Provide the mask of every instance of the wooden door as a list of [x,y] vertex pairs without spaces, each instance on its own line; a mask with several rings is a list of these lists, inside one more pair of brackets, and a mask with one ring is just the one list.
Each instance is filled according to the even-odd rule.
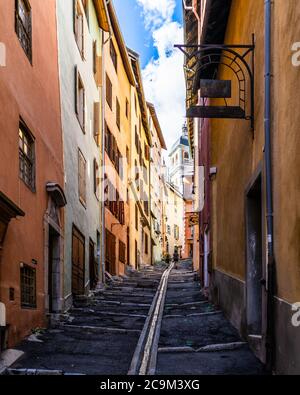
[[85,286],[84,287],[85,275],[85,240],[83,235],[73,226],[72,241],[72,295],[83,295]]
[[106,241],[105,245],[106,265],[106,271],[112,275],[116,275],[116,238],[112,233],[107,230],[106,231]]
[[97,276],[98,270],[97,260],[95,258],[95,245],[92,240],[90,240],[89,247],[89,267],[90,285],[90,289],[95,289],[97,284],[98,274]]

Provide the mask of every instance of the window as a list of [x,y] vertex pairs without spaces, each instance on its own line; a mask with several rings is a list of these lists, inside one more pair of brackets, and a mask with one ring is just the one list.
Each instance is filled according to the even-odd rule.
[[149,147],[146,143],[146,141],[144,145],[145,158],[148,162],[150,159],[150,151]]
[[189,153],[188,152],[184,152],[184,159],[185,161],[189,161]]
[[126,118],[129,119],[129,103],[128,99],[126,99],[125,112]]
[[135,265],[137,268],[138,264],[138,245],[136,239],[135,241]]
[[95,76],[97,72],[97,42],[95,39],[93,42],[93,72]]
[[[144,200],[144,210],[147,216],[149,215],[149,204],[148,200]],[[145,199],[148,199],[146,196]]]
[[112,110],[112,84],[107,74],[106,75],[106,100],[111,110]]
[[99,189],[100,179],[99,170],[99,166],[96,159],[94,159],[94,167],[93,165],[94,171],[94,191],[95,195],[99,200]]
[[137,152],[138,154],[139,152],[139,139],[137,131],[137,127],[135,124],[135,145]]
[[174,225],[174,238],[177,240],[179,240],[179,227],[176,225]]
[[80,75],[78,71],[77,67],[75,67],[75,109],[78,120],[83,132],[85,131],[85,89]]
[[32,59],[32,23],[31,8],[28,0],[16,0],[15,21],[15,30],[22,47],[26,55],[31,63]]
[[167,225],[167,232],[170,236],[171,234],[171,226],[169,225]]
[[84,294],[85,278],[85,238],[77,228],[73,224],[72,235],[72,295],[80,295]]
[[110,54],[114,67],[117,73],[117,54],[114,46],[112,41],[110,41]]
[[148,241],[149,243],[148,236],[145,232],[145,254],[149,255],[148,254],[149,250]]
[[84,19],[80,4],[80,1],[76,0],[73,0],[74,8],[74,29],[75,39],[80,53],[82,58],[84,57]]
[[78,154],[78,183],[79,199],[81,203],[85,206],[86,204],[86,161],[81,151],[79,149]]
[[125,243],[123,243],[120,239],[119,244],[119,261],[124,264],[125,264],[126,248]]
[[89,25],[89,0],[82,0],[84,10],[88,25]]
[[95,102],[94,105],[94,137],[95,141],[98,146],[100,145],[101,126],[100,117],[100,104],[99,102]]
[[126,154],[127,164],[130,164],[130,152],[128,146],[126,146]]
[[114,136],[110,131],[107,125],[106,124],[105,131],[105,149],[106,151],[108,156],[112,162],[120,177],[123,178],[123,165],[121,153],[118,148],[117,143],[117,142]]
[[138,219],[139,221],[138,207],[136,203],[135,208],[135,227],[138,232]]
[[29,188],[33,191],[35,190],[35,160],[34,141],[31,134],[28,129],[22,121],[20,121],[19,128],[19,176]]
[[116,97],[116,123],[118,127],[119,131],[120,129],[120,104],[118,99]]
[[135,110],[135,114],[137,114],[137,102],[136,95],[134,95],[134,100]]
[[21,292],[21,307],[24,308],[36,308],[36,270],[27,265],[23,264],[20,269]]

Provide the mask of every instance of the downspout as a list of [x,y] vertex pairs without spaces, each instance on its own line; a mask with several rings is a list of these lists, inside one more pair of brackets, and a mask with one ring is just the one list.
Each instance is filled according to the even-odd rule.
[[267,349],[266,362],[268,370],[272,370],[274,362],[274,303],[273,299],[274,295],[274,271],[275,267],[274,250],[273,238],[274,234],[273,223],[273,213],[272,170],[272,157],[271,134],[271,43],[272,45],[271,30],[272,7],[271,0],[265,0],[265,120],[264,124],[265,130],[265,165],[266,189],[267,243],[267,311],[267,323],[266,346]]
[[[106,230],[105,223],[105,207],[104,203],[105,197],[105,190],[104,186],[105,174],[105,101],[106,95],[105,72],[105,64],[104,47],[107,42],[109,42],[112,36],[112,29],[109,21],[110,28],[108,37],[105,41],[105,35],[103,30],[102,33],[102,46],[101,50],[102,58],[102,74],[101,103],[102,109],[101,113],[102,117],[101,134],[101,178],[102,182],[101,189],[101,219],[102,223],[101,242],[101,261],[102,281],[105,285],[105,261],[106,257],[105,246],[105,237]],[[107,15],[108,15],[107,5],[109,4],[110,0],[107,0],[105,3]]]

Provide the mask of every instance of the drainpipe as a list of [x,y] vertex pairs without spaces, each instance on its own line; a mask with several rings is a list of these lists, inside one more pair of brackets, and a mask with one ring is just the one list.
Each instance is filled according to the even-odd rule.
[[[109,42],[112,36],[112,29],[109,21],[110,28],[108,37],[105,41],[105,35],[103,30],[102,33],[102,46],[101,50],[102,58],[102,78],[101,99],[101,103],[102,109],[101,113],[102,117],[101,134],[101,177],[102,181],[101,190],[101,219],[102,223],[101,246],[101,261],[102,281],[104,285],[105,283],[105,234],[106,230],[105,225],[105,209],[104,200],[105,194],[104,190],[105,164],[105,101],[106,95],[105,72],[105,63],[104,48],[107,42]],[[105,3],[107,15],[108,15],[108,11],[107,7],[110,1],[111,0],[107,0]]]
[[274,359],[274,348],[275,344],[274,339],[274,303],[273,299],[274,295],[274,274],[275,264],[273,238],[274,234],[273,225],[273,203],[272,180],[272,158],[271,135],[271,52],[271,24],[272,8],[271,0],[265,0],[265,126],[265,163],[266,185],[266,200],[267,222],[267,254],[268,258],[267,265],[267,335],[266,341],[267,355],[267,368],[271,371],[273,367]]

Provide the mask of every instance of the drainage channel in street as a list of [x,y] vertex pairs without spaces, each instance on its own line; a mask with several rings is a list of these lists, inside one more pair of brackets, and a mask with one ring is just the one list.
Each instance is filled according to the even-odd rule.
[[70,375],[78,374],[105,375],[162,375],[253,374],[264,374],[263,366],[251,351],[247,343],[242,340],[237,331],[228,321],[218,307],[212,304],[202,295],[197,273],[193,271],[191,260],[181,261],[176,269],[173,264],[168,268],[163,264],[143,269],[141,272],[134,272],[128,277],[113,281],[105,290],[99,291],[91,298],[78,298],[74,307],[59,324],[22,342],[17,349],[25,354],[8,370],[6,374],[35,375],[51,374]]
[[263,366],[250,349],[247,343],[241,339],[237,331],[228,321],[218,307],[209,302],[201,293],[201,287],[196,273],[192,271],[191,261],[181,262],[178,269],[173,269],[169,277],[164,309],[157,351],[156,375],[203,375],[213,374],[222,375],[255,374],[264,374]]

